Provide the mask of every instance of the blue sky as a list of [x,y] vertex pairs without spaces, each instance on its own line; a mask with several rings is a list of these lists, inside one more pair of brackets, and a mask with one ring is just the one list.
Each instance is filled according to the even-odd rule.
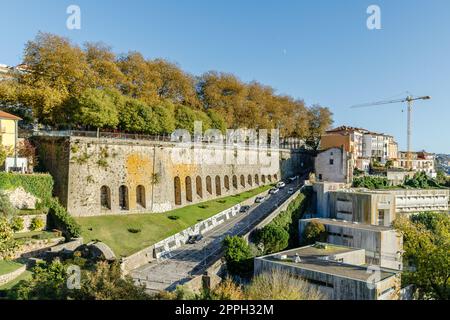
[[[319,103],[329,107],[334,112],[335,125],[352,125],[394,135],[402,148],[406,146],[406,114],[401,104],[361,109],[349,109],[350,105],[392,98],[400,98],[407,90],[416,95],[431,95],[433,100],[417,103],[413,116],[413,148],[450,154],[450,1],[446,0],[339,0],[239,0],[132,0],[124,1],[88,0],[0,0],[1,15],[0,24],[0,63],[14,65],[20,62],[25,42],[33,38],[39,30],[69,37],[75,42],[102,41],[112,46],[116,53],[138,50],[148,58],[162,57],[179,64],[184,70],[197,75],[209,70],[215,70],[234,73],[244,81],[256,80],[272,86],[280,93],[304,99],[307,104]],[[381,7],[382,30],[368,30],[366,26],[367,6],[377,4]],[[81,7],[81,30],[67,30],[66,25],[66,9],[71,3]]]

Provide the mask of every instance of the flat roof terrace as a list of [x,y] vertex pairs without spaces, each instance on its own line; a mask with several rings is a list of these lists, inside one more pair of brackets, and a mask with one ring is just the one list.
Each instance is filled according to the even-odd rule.
[[[326,244],[316,245],[298,248],[270,255],[257,258],[258,259],[269,261],[276,264],[289,266],[335,276],[347,278],[359,281],[367,281],[371,275],[366,266],[363,266],[347,264],[327,259],[326,258],[337,254],[348,253],[354,251],[364,250],[349,247]],[[380,272],[380,281],[381,281],[400,273],[395,270],[381,268]],[[302,261],[297,263],[294,260],[297,254]],[[281,255],[286,255],[288,259],[282,260],[278,257]]]

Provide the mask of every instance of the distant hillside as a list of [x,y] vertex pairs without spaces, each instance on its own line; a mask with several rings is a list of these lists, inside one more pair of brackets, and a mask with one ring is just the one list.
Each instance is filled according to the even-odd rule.
[[437,166],[437,170],[442,170],[447,173],[446,174],[450,175],[450,154],[438,154],[436,157]]

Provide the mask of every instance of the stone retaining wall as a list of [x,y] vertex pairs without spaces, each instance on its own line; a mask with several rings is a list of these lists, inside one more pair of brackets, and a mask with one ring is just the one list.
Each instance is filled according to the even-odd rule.
[[0,286],[1,286],[11,281],[12,281],[21,275],[26,269],[26,265],[24,265],[19,268],[18,269],[7,274],[0,275]]
[[22,245],[20,249],[16,251],[13,258],[15,259],[20,258],[26,258],[35,257],[40,255],[46,252],[49,248],[59,244],[64,243],[65,239],[64,237],[60,237],[56,238],[43,240],[32,240],[27,243]]

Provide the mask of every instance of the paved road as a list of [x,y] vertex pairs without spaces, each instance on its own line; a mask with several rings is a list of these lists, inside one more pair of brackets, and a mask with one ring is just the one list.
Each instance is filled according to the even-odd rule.
[[227,235],[243,235],[271,213],[289,197],[288,189],[293,187],[296,192],[301,186],[299,181],[295,181],[279,191],[277,194],[268,196],[264,202],[260,204],[254,204],[248,212],[243,214],[239,213],[234,217],[215,228],[204,234],[204,238],[199,242],[195,244],[187,244],[173,251],[171,257],[161,261],[155,261],[149,264],[139,267],[131,272],[131,276],[141,284],[145,284],[148,290],[152,292],[164,290],[172,290],[186,282],[192,279],[192,276],[201,275],[206,268],[212,263],[216,261],[221,255],[222,241]]

